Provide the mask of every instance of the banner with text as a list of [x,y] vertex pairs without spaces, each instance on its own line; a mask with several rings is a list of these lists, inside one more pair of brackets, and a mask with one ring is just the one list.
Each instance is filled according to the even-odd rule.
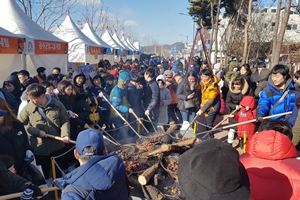
[[11,37],[7,36],[0,36],[0,54],[22,54],[22,53],[24,49],[24,38]]
[[43,40],[34,40],[35,54],[67,54],[68,52],[68,43],[66,42],[47,41]]

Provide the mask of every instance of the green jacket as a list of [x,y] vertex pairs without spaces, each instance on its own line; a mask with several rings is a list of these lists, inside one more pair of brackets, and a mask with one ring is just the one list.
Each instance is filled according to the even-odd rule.
[[46,97],[51,100],[46,107],[42,109],[46,115],[55,125],[61,129],[61,133],[59,133],[45,120],[42,117],[39,113],[36,106],[31,102],[30,102],[23,108],[18,117],[19,120],[25,125],[25,129],[30,138],[31,145],[33,149],[34,154],[41,155],[48,155],[51,153],[64,148],[65,144],[61,141],[50,138],[42,138],[38,137],[40,129],[44,131],[48,134],[60,137],[69,136],[70,134],[70,129],[69,118],[67,114],[66,110],[62,103],[54,98],[50,98],[48,94]]

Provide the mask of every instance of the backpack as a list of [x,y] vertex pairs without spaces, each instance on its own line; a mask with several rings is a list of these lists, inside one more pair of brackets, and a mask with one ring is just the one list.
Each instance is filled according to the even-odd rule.
[[6,90],[2,88],[0,88],[0,93],[1,91],[3,95],[5,99],[5,100],[9,105],[14,112],[15,114],[18,110],[18,106],[19,107],[17,100],[16,100],[15,96],[14,96],[9,92]]

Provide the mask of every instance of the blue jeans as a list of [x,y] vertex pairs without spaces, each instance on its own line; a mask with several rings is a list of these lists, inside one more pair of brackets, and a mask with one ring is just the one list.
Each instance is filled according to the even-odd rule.
[[114,124],[115,129],[118,129],[114,131],[113,136],[116,140],[119,140],[123,138],[122,129],[120,129],[118,128],[124,127],[124,121],[119,117],[110,117],[111,122]]
[[187,109],[187,113],[186,111],[180,111],[182,116],[182,120],[185,121],[192,122],[195,116],[196,112],[196,108],[189,108],[191,109]]

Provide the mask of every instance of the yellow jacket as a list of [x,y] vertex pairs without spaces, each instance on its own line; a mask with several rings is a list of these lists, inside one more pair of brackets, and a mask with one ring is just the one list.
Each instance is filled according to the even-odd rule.
[[[218,76],[213,76],[211,79],[206,82],[200,81],[201,90],[202,94],[201,109],[202,113],[205,113],[205,116],[207,116],[207,113],[211,110],[215,110],[214,106],[217,104],[220,104],[220,90],[218,85],[219,81],[220,80],[216,77]],[[221,106],[217,106],[219,110],[219,108]]]

